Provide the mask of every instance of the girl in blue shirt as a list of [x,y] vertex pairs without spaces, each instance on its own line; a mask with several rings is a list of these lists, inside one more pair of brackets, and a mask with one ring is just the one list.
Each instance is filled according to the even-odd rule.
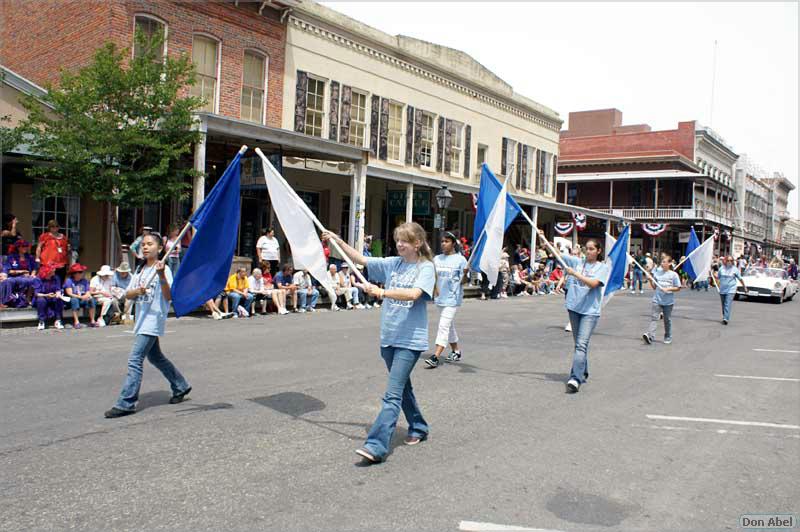
[[[589,239],[585,246],[585,260],[572,256],[563,256],[553,247],[554,254],[567,266],[565,273],[570,277],[565,305],[568,311],[575,346],[570,376],[566,384],[566,393],[576,393],[588,377],[588,349],[591,336],[600,316],[602,305],[603,287],[608,275],[608,267],[600,259],[603,249],[595,239]],[[538,230],[539,237],[547,246],[548,244],[543,232]]]
[[418,406],[410,379],[410,375],[422,352],[428,349],[427,301],[435,297],[436,274],[431,250],[426,240],[425,230],[418,224],[411,222],[395,227],[394,236],[398,257],[377,258],[367,257],[347,244],[338,236],[326,231],[322,235],[323,242],[334,239],[348,256],[357,264],[366,265],[371,281],[384,284],[385,289],[369,283],[361,288],[370,295],[385,300],[381,306],[381,325],[380,342],[381,354],[389,372],[388,386],[383,399],[382,409],[370,430],[364,446],[355,452],[370,463],[378,463],[384,460],[390,449],[390,443],[402,408],[409,426],[405,445],[415,445],[427,439],[429,428]]
[[665,333],[664,344],[672,344],[672,328],[671,317],[674,306],[674,293],[681,290],[681,282],[677,273],[672,270],[672,257],[664,252],[661,258],[660,267],[653,270],[653,278],[649,280],[651,287],[655,290],[651,307],[651,320],[647,331],[641,336],[644,342],[649,345],[654,341],[657,328],[661,316],[663,315]]
[[144,358],[147,358],[163,375],[169,381],[173,395],[168,403],[175,404],[182,402],[192,389],[182,375],[160,350],[159,336],[163,336],[171,298],[172,273],[164,261],[157,260],[162,247],[161,236],[153,232],[142,236],[141,245],[144,266],[136,271],[129,284],[125,297],[136,302],[134,333],[134,346],[129,356],[127,376],[115,406],[105,412],[105,418],[117,418],[135,413],[135,409],[141,385]]

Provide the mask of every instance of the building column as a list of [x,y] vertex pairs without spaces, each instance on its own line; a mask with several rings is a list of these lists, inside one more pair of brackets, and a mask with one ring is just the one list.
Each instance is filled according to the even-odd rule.
[[702,217],[705,221],[705,213],[707,209],[708,198],[707,193],[707,184],[708,186],[707,180],[704,180],[704,184],[703,203],[702,201],[703,209],[703,215]]
[[658,192],[659,180],[655,178],[654,195],[654,208],[658,210]]
[[364,199],[366,184],[366,171],[367,167],[364,162],[357,162],[353,164],[354,170],[351,180],[350,201],[350,211],[348,243],[360,252],[363,248],[364,234],[364,223],[365,203]]
[[530,246],[531,260],[531,264],[536,261],[535,259],[536,255],[538,238],[536,233],[538,226],[538,206],[532,206],[531,220],[533,221],[533,225],[531,228],[531,242]]
[[609,184],[609,209],[613,211],[613,189],[614,181],[610,179]]
[[[192,205],[193,211],[196,211],[204,200],[205,196],[205,180],[206,158],[206,149],[207,135],[203,127],[200,140],[195,144],[194,151],[194,170],[202,174],[194,177],[193,184],[193,200]],[[200,125],[204,127],[204,122]]]
[[413,217],[413,205],[414,183],[409,182],[406,187],[406,211],[405,220],[407,223],[412,221]]

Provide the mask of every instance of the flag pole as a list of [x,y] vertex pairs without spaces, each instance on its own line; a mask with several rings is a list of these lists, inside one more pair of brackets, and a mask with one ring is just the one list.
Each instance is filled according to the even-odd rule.
[[482,240],[486,233],[485,228],[484,228],[479,236],[478,240],[474,243],[473,247],[473,251],[470,255],[470,257],[467,262],[467,267],[469,268],[475,255],[474,251],[478,246]]
[[[560,257],[560,254],[558,254],[548,240],[537,233],[537,236],[541,237],[547,247],[553,255],[556,260],[561,264],[562,268],[566,271],[567,266]],[[533,221],[525,211],[521,209],[520,211],[523,216],[526,220],[532,227],[536,231],[538,231],[538,227],[536,225]]]
[[[185,235],[188,230],[192,227],[191,223],[187,221],[186,223],[175,240],[166,250],[163,256],[165,260],[169,255],[180,242]],[[148,286],[154,279],[158,272],[154,269],[144,286]],[[238,153],[243,155],[248,149],[247,145],[243,145],[240,149]],[[202,203],[197,207],[199,208]]]
[[[352,272],[357,276],[362,283],[368,284],[368,281],[348,256],[333,238],[330,242],[337,251],[344,259],[350,267]],[[295,192],[282,176],[266,157],[260,149],[256,146],[255,150],[264,162],[268,164],[283,185],[294,194]],[[320,231],[326,232],[327,230],[305,203],[301,200],[302,205],[305,213]]]

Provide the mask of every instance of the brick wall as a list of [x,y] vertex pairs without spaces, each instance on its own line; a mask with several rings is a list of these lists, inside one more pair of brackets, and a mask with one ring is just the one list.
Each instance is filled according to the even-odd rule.
[[679,123],[677,130],[650,131],[634,133],[601,135],[580,137],[562,136],[560,143],[560,162],[590,157],[595,158],[601,156],[630,156],[638,154],[677,152],[694,162],[695,125],[693,121]]
[[170,55],[191,54],[193,32],[202,32],[221,41],[221,67],[219,95],[219,114],[235,118],[240,118],[240,99],[244,51],[251,48],[268,56],[267,125],[280,128],[286,31],[275,11],[268,8],[258,15],[258,4],[242,2],[239,8],[230,3],[200,2],[182,2],[166,0],[131,0],[116,2],[63,0],[56,2],[38,2],[18,0],[0,1],[0,34],[4,37],[0,43],[0,62],[12,70],[39,84],[57,81],[59,68],[75,69],[88,63],[96,49],[110,39],[122,47],[130,47],[133,40],[133,16],[140,13],[152,15],[165,21],[168,27],[167,49]]

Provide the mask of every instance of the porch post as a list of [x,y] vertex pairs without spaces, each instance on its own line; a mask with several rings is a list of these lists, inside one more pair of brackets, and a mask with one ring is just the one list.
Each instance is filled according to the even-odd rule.
[[658,192],[659,180],[655,179],[654,200],[654,207],[657,211],[658,207],[658,201],[659,197],[658,196]]
[[613,210],[613,195],[614,181],[610,179],[609,184],[609,210]]
[[413,204],[414,184],[411,182],[409,182],[406,187],[406,207],[405,222],[412,222],[413,210]]
[[198,128],[201,132],[201,139],[195,144],[194,153],[194,170],[203,173],[201,175],[194,177],[193,184],[193,198],[192,207],[193,211],[197,209],[203,201],[205,197],[205,179],[206,157],[207,127],[205,120],[198,122]]
[[532,209],[532,214],[531,218],[535,227],[531,227],[531,241],[530,245],[531,261],[531,266],[536,260],[536,251],[537,241],[536,228],[538,228],[538,206],[533,204]]
[[363,232],[364,204],[363,197],[366,178],[366,165],[362,162],[357,162],[353,164],[353,175],[351,176],[350,199],[349,229],[348,234],[348,243],[359,251],[363,248]]
[[363,250],[365,236],[366,214],[366,196],[367,174],[367,166],[366,162],[360,162],[355,165],[356,171],[359,176],[359,186],[357,200],[357,229],[356,242],[358,245],[355,249]]

